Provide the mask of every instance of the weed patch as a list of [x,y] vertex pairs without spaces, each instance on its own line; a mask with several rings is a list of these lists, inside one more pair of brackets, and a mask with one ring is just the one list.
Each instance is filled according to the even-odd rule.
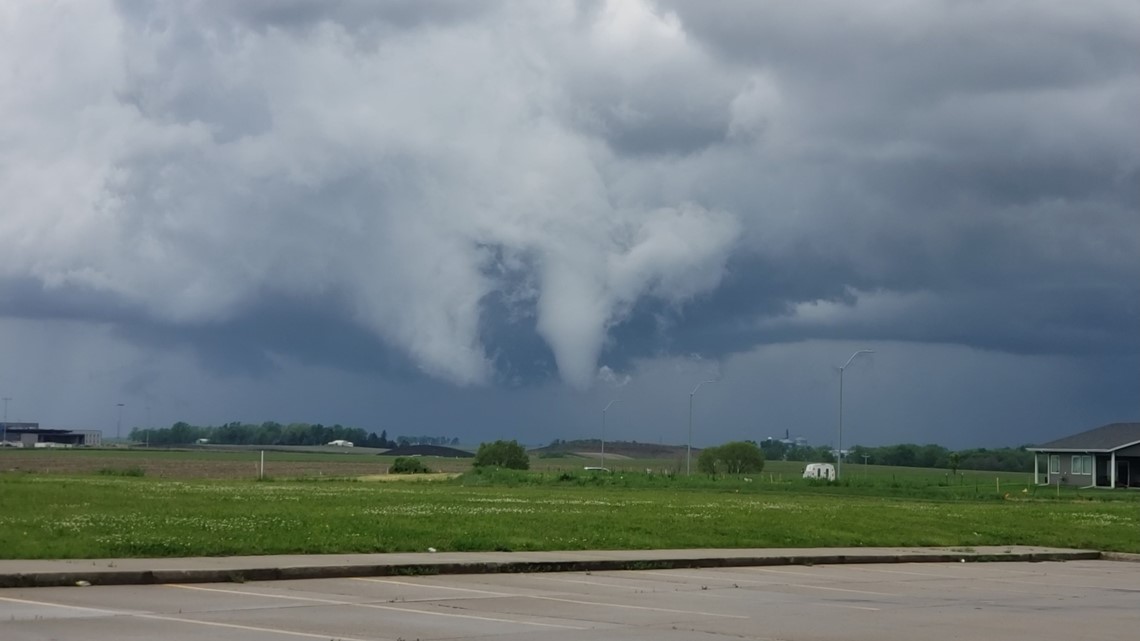
[[127,468],[102,468],[97,471],[97,474],[104,476],[134,477],[144,477],[146,473],[144,469],[140,467],[131,467]]

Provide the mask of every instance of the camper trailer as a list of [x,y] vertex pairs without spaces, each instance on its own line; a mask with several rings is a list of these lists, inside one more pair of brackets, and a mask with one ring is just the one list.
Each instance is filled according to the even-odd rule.
[[808,479],[821,479],[831,481],[836,480],[836,471],[834,465],[827,463],[811,463],[806,466],[803,473],[803,478]]

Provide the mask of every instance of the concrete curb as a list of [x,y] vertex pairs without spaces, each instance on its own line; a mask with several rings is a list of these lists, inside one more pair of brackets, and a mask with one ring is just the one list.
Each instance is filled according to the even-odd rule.
[[1107,560],[1131,562],[1140,562],[1140,554],[1117,552],[1102,552],[1101,558]]
[[475,561],[465,562],[307,565],[188,569],[115,570],[109,569],[12,573],[0,573],[0,588],[75,586],[82,583],[93,585],[136,585],[210,583],[367,577],[431,575],[682,569],[707,568],[855,564],[978,562],[1035,562],[1109,559],[1140,561],[1140,556],[1084,550],[986,553],[950,550],[883,554],[840,554],[828,552],[759,556],[702,556],[644,559],[603,559],[497,562]]

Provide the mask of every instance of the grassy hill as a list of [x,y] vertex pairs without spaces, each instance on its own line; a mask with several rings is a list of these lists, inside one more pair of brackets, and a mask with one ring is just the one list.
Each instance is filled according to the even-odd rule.
[[[624,441],[606,441],[605,450],[607,455],[611,454],[636,459],[667,459],[686,454],[685,446]],[[545,454],[557,454],[576,455],[580,453],[600,453],[601,445],[600,439],[580,439],[569,441],[558,441],[547,446],[530,450],[531,454],[541,456]],[[693,453],[699,452],[698,448],[694,448]]]

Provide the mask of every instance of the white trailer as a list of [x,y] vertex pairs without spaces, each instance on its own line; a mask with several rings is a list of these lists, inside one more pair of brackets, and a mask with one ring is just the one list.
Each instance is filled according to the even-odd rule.
[[827,463],[810,463],[805,468],[803,474],[803,478],[808,479],[820,479],[832,481],[836,480],[836,471],[834,465]]

